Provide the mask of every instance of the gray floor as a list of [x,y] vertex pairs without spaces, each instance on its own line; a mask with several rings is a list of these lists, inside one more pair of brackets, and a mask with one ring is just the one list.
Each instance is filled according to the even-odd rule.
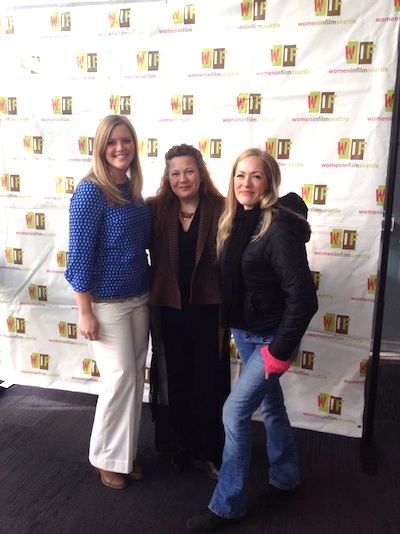
[[[84,394],[15,385],[0,392],[0,534],[186,534],[185,519],[206,507],[215,483],[198,471],[192,470],[186,473],[176,473],[171,469],[168,456],[156,452],[153,445],[153,426],[148,405],[144,405],[138,458],[146,474],[145,479],[132,483],[127,490],[115,491],[102,486],[87,459],[87,450],[96,397]],[[256,494],[265,482],[268,466],[264,451],[264,431],[261,423],[253,422],[254,439],[253,443],[248,517],[244,522],[228,528],[223,532],[270,534],[400,534],[400,362],[387,360],[381,365],[374,428],[374,439],[377,455],[377,468],[374,476],[363,472],[360,451],[360,440],[299,429],[295,429],[302,481],[301,490],[289,505],[268,510],[257,504]]]

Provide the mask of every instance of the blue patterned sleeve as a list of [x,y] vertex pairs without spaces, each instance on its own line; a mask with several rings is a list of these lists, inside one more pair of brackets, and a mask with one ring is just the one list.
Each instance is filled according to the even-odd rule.
[[92,182],[85,180],[79,184],[71,199],[69,214],[69,251],[67,268],[65,273],[65,277],[75,291],[80,292],[91,291],[95,288],[96,276],[95,268],[96,250],[99,243],[100,233],[105,205],[105,199],[100,189]]

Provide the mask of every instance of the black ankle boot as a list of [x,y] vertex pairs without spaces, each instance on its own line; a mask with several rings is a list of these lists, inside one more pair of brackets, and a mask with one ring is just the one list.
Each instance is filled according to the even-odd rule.
[[171,463],[174,468],[179,471],[186,471],[190,468],[191,464],[191,452],[189,449],[181,447],[174,453],[171,459]]
[[244,518],[227,518],[221,517],[217,515],[208,509],[199,514],[194,516],[187,521],[186,526],[189,530],[200,532],[214,531],[219,530],[235,523],[243,519]]

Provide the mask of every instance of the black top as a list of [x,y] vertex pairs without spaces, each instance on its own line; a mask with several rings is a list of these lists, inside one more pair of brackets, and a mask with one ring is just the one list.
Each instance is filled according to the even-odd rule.
[[188,231],[184,231],[182,225],[179,223],[179,286],[181,295],[182,307],[188,304],[190,300],[190,289],[192,276],[195,265],[197,241],[199,227],[200,213],[200,205],[197,209]]

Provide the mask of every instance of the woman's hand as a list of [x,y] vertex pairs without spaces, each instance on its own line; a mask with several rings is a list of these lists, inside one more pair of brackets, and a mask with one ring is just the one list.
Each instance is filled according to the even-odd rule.
[[274,373],[278,374],[282,374],[288,370],[291,364],[290,360],[280,360],[276,358],[270,353],[268,344],[260,349],[262,355],[264,360],[266,372],[265,377],[268,381],[270,374]]
[[93,341],[98,341],[100,328],[97,318],[93,312],[92,305],[92,300],[91,296],[89,292],[75,292],[75,296],[77,301],[79,312],[79,318],[78,327],[82,336],[86,339]]
[[92,341],[99,341],[99,323],[96,317],[92,311],[88,313],[82,314],[79,315],[79,322],[78,326],[81,334],[85,339]]

